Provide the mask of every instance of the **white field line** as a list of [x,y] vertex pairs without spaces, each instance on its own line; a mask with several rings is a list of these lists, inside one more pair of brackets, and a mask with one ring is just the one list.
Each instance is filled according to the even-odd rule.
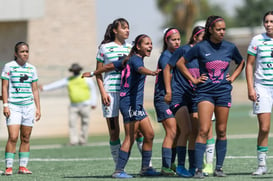
[[[31,159],[30,157],[29,161],[44,162],[66,162],[83,161],[100,161],[113,160],[113,158],[111,157],[106,158],[106,157],[104,158],[33,158]],[[227,156],[224,158],[229,159],[255,159],[258,157],[256,156]],[[141,160],[141,157],[130,157],[130,160]],[[152,160],[160,160],[163,158],[159,157],[153,157]],[[272,159],[273,157],[273,156],[267,156],[267,159]],[[16,160],[13,161],[17,162]],[[3,160],[2,160],[0,161],[5,161]]]

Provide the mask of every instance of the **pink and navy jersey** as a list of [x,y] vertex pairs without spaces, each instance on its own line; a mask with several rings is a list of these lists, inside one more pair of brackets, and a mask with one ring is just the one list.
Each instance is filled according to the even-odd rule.
[[197,84],[197,93],[205,93],[210,94],[219,95],[230,92],[232,90],[232,86],[229,81],[226,80],[226,77],[229,72],[229,66],[231,61],[234,60],[236,64],[240,64],[243,59],[236,46],[233,44],[224,40],[220,44],[215,44],[208,40],[204,40],[196,45],[187,52],[184,56],[185,60],[189,62],[193,61],[194,59],[198,59],[200,74],[204,74],[208,76],[208,80],[204,83]]
[[121,83],[120,98],[120,102],[125,101],[123,100],[130,101],[130,105],[133,109],[137,109],[138,106],[143,106],[144,89],[144,85],[146,77],[146,75],[140,74],[138,70],[139,70],[140,67],[144,67],[144,65],[143,58],[136,55],[133,55],[129,60],[126,65],[121,74]]
[[[162,70],[157,76],[156,78],[155,85],[155,90],[154,99],[156,99],[164,101],[164,97],[166,93],[164,81],[163,72]],[[164,69],[168,63],[170,58],[171,58],[172,54],[169,50],[165,50],[161,55],[158,61],[157,69],[159,69],[164,70]]]
[[[185,93],[192,94],[193,89],[191,84],[189,82],[183,75],[180,71],[176,66],[177,61],[188,52],[191,48],[191,46],[187,44],[177,49],[173,54],[173,55],[168,63],[172,68],[173,66],[173,70],[172,75],[173,73],[172,80],[172,94],[175,95],[180,95]],[[196,61],[197,65],[193,64],[195,63],[193,62],[188,65],[185,65],[191,67],[198,68],[198,61],[197,63]]]

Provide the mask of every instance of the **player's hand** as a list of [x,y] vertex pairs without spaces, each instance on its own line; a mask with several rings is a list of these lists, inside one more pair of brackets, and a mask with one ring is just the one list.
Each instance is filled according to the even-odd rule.
[[111,100],[109,95],[108,94],[104,94],[103,96],[102,94],[102,103],[106,106],[110,106],[110,102]]
[[170,103],[172,99],[172,94],[170,93],[166,93],[166,95],[164,96],[164,100],[167,104],[171,104]]
[[3,112],[4,116],[7,118],[9,118],[10,114],[10,111],[9,107],[4,107]]
[[202,74],[201,76],[193,81],[192,82],[192,83],[198,85],[196,84],[203,83],[209,78],[205,75],[207,74]]
[[35,119],[35,121],[39,121],[41,117],[41,112],[38,110],[36,110]]
[[254,88],[250,88],[252,89],[248,90],[248,99],[254,102],[258,99],[257,98],[256,92]]
[[153,71],[151,75],[154,76],[158,75],[160,71],[161,73],[162,69],[158,69],[155,71]]

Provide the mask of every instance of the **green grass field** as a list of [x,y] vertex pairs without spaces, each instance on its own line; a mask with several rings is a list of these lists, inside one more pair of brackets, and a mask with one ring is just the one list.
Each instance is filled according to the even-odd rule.
[[[16,161],[14,164],[14,170],[15,174],[11,176],[0,176],[0,180],[26,180],[30,181],[35,180],[48,180],[52,181],[65,180],[112,180],[111,175],[114,170],[114,166],[109,149],[108,140],[108,136],[104,135],[98,136],[91,136],[87,146],[64,146],[68,142],[67,138],[35,139],[31,139],[31,156],[29,164],[29,169],[34,173],[31,175],[20,175],[15,173],[18,171],[18,153],[16,156]],[[258,177],[252,177],[251,173],[256,167],[256,146],[257,124],[256,117],[249,116],[250,106],[233,106],[230,113],[228,128],[228,133],[229,137],[228,144],[228,150],[224,166],[224,171],[229,175],[225,178],[206,177],[205,180],[245,181],[254,180],[273,180],[272,163],[273,156],[269,151],[267,165],[268,163],[269,174]],[[130,180],[148,180],[152,181],[159,180],[178,180],[183,178],[175,177],[165,177],[147,178],[138,176],[141,163],[140,154],[134,145],[130,159],[126,167],[126,171],[136,177]],[[156,132],[153,150],[153,165],[159,172],[161,165],[161,146],[164,133],[162,128]],[[0,140],[0,161],[1,159],[0,169],[4,170],[4,150],[5,140]],[[268,150],[273,150],[271,143]],[[153,111],[149,111],[151,115]],[[194,179],[186,179],[189,180],[196,180]]]

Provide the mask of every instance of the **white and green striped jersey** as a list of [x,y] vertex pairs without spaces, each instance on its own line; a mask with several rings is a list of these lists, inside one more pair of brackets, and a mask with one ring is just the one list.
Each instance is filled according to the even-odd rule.
[[247,53],[251,55],[256,56],[255,68],[254,75],[254,84],[258,83],[259,84],[266,86],[273,86],[273,39],[267,36],[266,33],[263,33],[258,35],[254,36],[248,48],[248,49]]
[[[99,61],[105,64],[109,64],[110,63],[118,60],[122,57],[129,54],[131,49],[131,44],[127,43],[123,44],[124,45],[119,45],[114,42],[109,42],[111,43],[106,43],[101,45],[97,54],[97,58],[96,56],[97,61]],[[113,71],[109,71],[111,72],[106,72],[104,75],[104,87],[107,93],[108,92],[119,92],[120,90],[120,83],[121,77],[120,79],[121,74],[119,72]]]
[[6,63],[2,71],[1,78],[9,81],[8,100],[9,103],[17,105],[29,105],[33,103],[34,99],[32,89],[32,84],[33,82],[38,81],[38,74],[37,76],[36,68],[32,65],[28,63],[25,63],[25,65],[21,66],[14,60],[13,61]]

